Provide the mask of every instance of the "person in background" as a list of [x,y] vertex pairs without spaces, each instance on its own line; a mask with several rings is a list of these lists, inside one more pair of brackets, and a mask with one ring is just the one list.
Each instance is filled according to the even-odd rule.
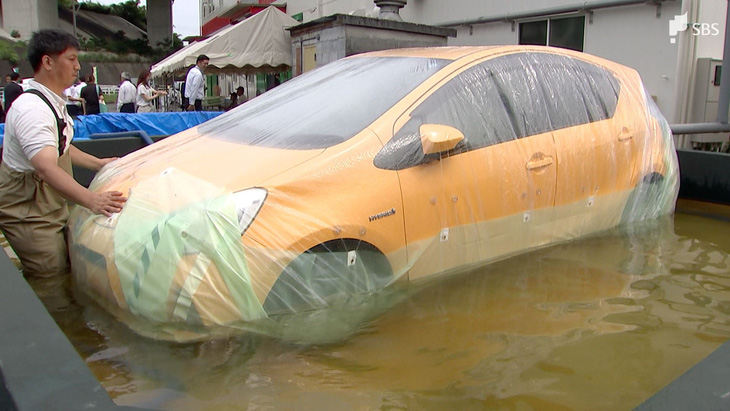
[[73,84],[67,88],[63,92],[66,102],[67,109],[70,115],[75,118],[80,115],[84,114],[83,105],[82,107],[83,99],[80,98],[79,93],[82,87],[86,85],[83,78],[79,79]]
[[[187,96],[186,98],[186,81],[182,81],[180,86],[181,104],[181,111],[187,111],[187,109],[189,105],[189,100]],[[197,66],[193,63],[187,70],[185,74],[187,80],[190,70]]]
[[202,111],[202,103],[204,96],[204,72],[208,65],[210,60],[206,55],[200,54],[196,60],[196,66],[191,69],[186,77],[185,90],[185,97],[188,98],[188,102],[187,111]]
[[7,76],[11,79],[7,84],[4,89],[4,109],[6,114],[8,112],[13,102],[23,91],[22,87],[18,83],[20,75],[14,72]]
[[134,103],[135,103],[137,91],[134,85],[131,81],[131,75],[127,72],[121,72],[121,78],[122,82],[119,87],[119,92],[117,102],[117,111],[125,113],[135,113],[135,108]]
[[[5,92],[5,88],[3,91],[3,105],[0,105],[0,123],[5,123],[6,111],[3,107],[6,99]],[[6,86],[11,83],[10,74],[6,75],[5,80]]]
[[242,86],[238,86],[236,90],[238,106],[246,102],[247,101],[246,97],[244,93],[244,89]]
[[95,82],[94,74],[90,74],[87,78],[87,85],[82,89],[80,93],[80,98],[84,99],[85,105],[85,114],[87,115],[100,114],[100,99],[103,94],[98,86]]
[[230,102],[228,106],[227,106],[225,110],[228,111],[234,108],[238,105],[237,98],[238,96],[236,92],[232,92],[230,95]]
[[30,88],[14,101],[6,124],[0,168],[0,228],[20,260],[25,279],[44,277],[69,278],[69,259],[65,232],[69,214],[68,201],[89,209],[94,213],[108,216],[120,212],[126,199],[121,192],[113,191],[99,193],[91,191],[77,182],[72,175],[72,164],[93,170],[99,170],[115,158],[101,159],[86,153],[71,144],[74,132],[73,122],[63,96],[65,90],[74,83],[80,68],[78,60],[79,44],[72,34],[60,30],[45,29],[33,32],[28,44],[28,59],[34,71],[34,79],[28,82]]
[[164,91],[158,91],[149,86],[148,81],[150,74],[150,70],[143,70],[139,75],[137,83],[137,95],[136,99],[137,111],[138,113],[151,112],[155,111],[152,103],[154,99],[162,95],[166,95],[168,93]]

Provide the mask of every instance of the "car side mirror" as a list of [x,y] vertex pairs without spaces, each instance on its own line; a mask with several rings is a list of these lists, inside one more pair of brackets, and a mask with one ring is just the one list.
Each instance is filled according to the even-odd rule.
[[438,124],[421,124],[420,129],[421,143],[424,154],[435,154],[451,150],[461,141],[464,139],[463,133],[454,127]]

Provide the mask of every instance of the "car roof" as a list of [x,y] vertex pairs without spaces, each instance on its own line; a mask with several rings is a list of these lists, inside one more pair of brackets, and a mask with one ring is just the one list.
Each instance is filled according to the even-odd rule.
[[567,49],[547,46],[515,45],[503,45],[501,46],[455,46],[433,47],[413,48],[393,49],[371,52],[351,56],[351,58],[364,57],[406,57],[443,59],[455,61],[466,57],[470,60],[473,58],[480,58],[518,52],[544,52],[569,56],[586,60],[603,65],[616,65],[616,64],[592,55]]
[[455,60],[474,53],[488,51],[500,48],[499,46],[488,46],[482,47],[460,46],[450,47],[434,47],[412,48],[391,49],[365,53],[357,56],[366,57],[407,57],[434,58],[450,60]]

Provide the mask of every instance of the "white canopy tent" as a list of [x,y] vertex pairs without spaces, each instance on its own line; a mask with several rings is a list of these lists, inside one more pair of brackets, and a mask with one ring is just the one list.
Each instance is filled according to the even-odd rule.
[[240,73],[273,72],[286,70],[292,63],[292,49],[290,35],[285,28],[301,24],[275,7],[269,7],[245,20],[224,29],[203,41],[193,43],[176,52],[152,66],[152,77],[160,77],[179,72],[196,63],[197,55],[204,54],[210,58],[209,73]]

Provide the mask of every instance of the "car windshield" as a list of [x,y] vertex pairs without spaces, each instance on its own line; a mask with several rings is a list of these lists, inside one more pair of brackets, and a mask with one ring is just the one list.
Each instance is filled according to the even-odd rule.
[[427,78],[449,63],[449,60],[422,58],[388,57],[364,57],[339,60],[298,77],[248,102],[243,105],[200,126],[199,132],[210,137],[243,144],[275,148],[294,149],[321,149],[344,142],[365,128]]

